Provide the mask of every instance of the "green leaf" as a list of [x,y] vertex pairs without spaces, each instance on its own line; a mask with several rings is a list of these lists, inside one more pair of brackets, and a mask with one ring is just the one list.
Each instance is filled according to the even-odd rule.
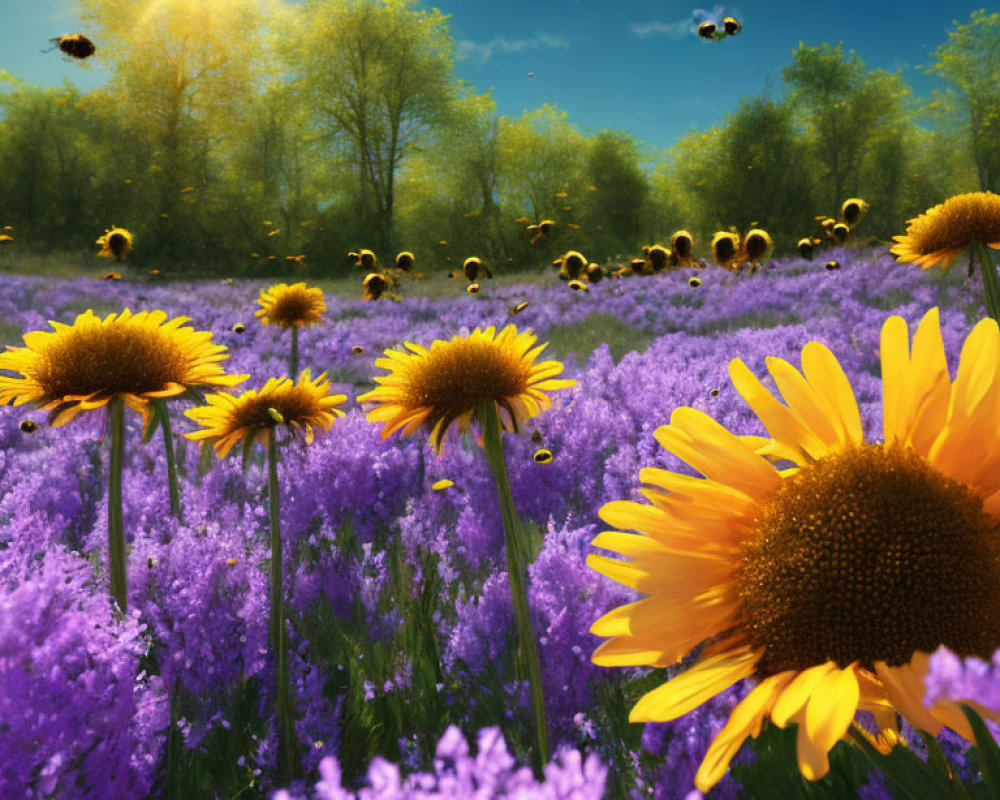
[[203,477],[210,471],[215,460],[213,448],[209,441],[203,441],[200,448],[198,468],[198,476]]
[[933,767],[925,763],[910,749],[901,745],[894,747],[888,755],[882,753],[877,749],[862,735],[852,730],[851,734],[854,741],[884,777],[894,797],[900,800],[938,800],[955,796],[951,781],[946,779]]
[[166,404],[160,399],[151,401],[152,413],[150,422],[146,430],[144,430],[142,438],[142,444],[147,444],[152,438],[156,431],[162,423],[162,415],[166,413]]
[[1000,798],[1000,749],[983,720],[971,706],[963,703],[961,708],[969,722],[976,740],[976,752],[983,778],[983,783],[991,797]]

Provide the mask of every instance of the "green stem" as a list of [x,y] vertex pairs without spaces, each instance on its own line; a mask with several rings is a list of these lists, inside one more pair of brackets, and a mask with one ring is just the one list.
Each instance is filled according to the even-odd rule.
[[290,786],[294,778],[296,741],[294,723],[290,700],[287,634],[284,615],[283,576],[283,560],[280,527],[280,503],[277,467],[278,458],[276,432],[273,427],[269,434],[267,447],[269,515],[271,544],[270,597],[269,641],[272,652],[276,657],[276,687],[275,692],[278,741],[278,778],[282,786]]
[[1000,277],[997,273],[992,256],[984,243],[976,243],[975,249],[979,257],[979,264],[984,286],[987,312],[994,320],[1000,321]]
[[124,404],[121,396],[115,396],[110,403],[110,452],[108,502],[108,533],[110,590],[121,611],[125,613],[127,606],[125,541],[122,505],[122,476],[124,449]]
[[292,327],[292,337],[290,363],[290,372],[289,376],[293,382],[297,381],[299,365],[299,327]]
[[478,418],[482,428],[486,453],[496,482],[504,530],[508,577],[518,638],[520,667],[529,682],[531,701],[535,720],[538,760],[536,765],[539,769],[548,763],[547,726],[539,663],[525,582],[525,571],[524,557],[525,547],[523,530],[513,501],[500,434],[500,422],[495,402],[491,400],[481,404],[478,410]]
[[182,517],[180,501],[180,493],[172,430],[171,424],[166,403],[163,399],[156,400],[164,439],[164,446],[167,466],[170,507],[171,516],[180,521]]

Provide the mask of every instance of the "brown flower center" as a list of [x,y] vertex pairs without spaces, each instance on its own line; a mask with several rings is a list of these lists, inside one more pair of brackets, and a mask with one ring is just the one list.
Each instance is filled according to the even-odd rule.
[[895,666],[909,661],[915,651],[932,651],[942,644],[963,655],[991,655],[1000,644],[1000,541],[993,521],[982,511],[982,502],[962,484],[939,473],[910,449],[864,445],[824,458],[787,479],[762,508],[744,545],[736,576],[743,625],[751,647],[764,649],[757,673],[762,677],[786,670],[799,670],[831,660],[843,667],[857,660],[869,668],[879,659]]
[[317,321],[319,313],[318,305],[314,296],[304,291],[286,291],[277,296],[267,309],[267,316],[271,324],[277,325],[281,327],[291,327]]
[[74,395],[99,395],[108,396],[120,393],[138,394],[162,390],[171,382],[186,384],[192,364],[190,360],[175,343],[157,330],[112,325],[66,331],[57,336],[39,357],[34,377],[51,399]]
[[491,342],[460,339],[430,350],[410,380],[407,389],[407,403],[414,408],[430,406],[432,410],[427,422],[431,427],[444,418],[447,425],[460,416],[475,409],[484,401],[493,400],[510,412],[509,400],[526,391],[530,375],[530,365],[514,351],[505,349]]
[[303,387],[291,386],[278,391],[243,399],[237,407],[232,410],[232,427],[258,429],[277,426],[277,422],[269,412],[272,407],[280,414],[286,425],[310,423],[315,424],[316,419],[322,412],[322,408],[318,405],[315,394]]
[[1000,241],[1000,196],[989,193],[980,192],[953,196],[931,213],[922,215],[911,223],[906,233],[919,253],[928,254],[944,250],[963,249],[973,243],[978,242],[989,244]]

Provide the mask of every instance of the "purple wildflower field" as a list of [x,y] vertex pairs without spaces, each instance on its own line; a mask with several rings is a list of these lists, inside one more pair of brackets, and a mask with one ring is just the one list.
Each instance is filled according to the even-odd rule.
[[[560,284],[485,286],[481,294],[370,303],[327,295],[325,321],[301,333],[301,361],[348,396],[344,416],[310,448],[292,444],[281,451],[281,491],[292,693],[301,780],[286,788],[275,783],[274,669],[268,651],[267,473],[262,454],[202,462],[182,400],[170,401],[181,476],[183,523],[170,516],[162,436],[141,445],[140,417],[128,411],[124,474],[124,525],[128,541],[128,613],[116,615],[107,589],[107,450],[98,413],[55,429],[29,407],[0,407],[0,798],[272,797],[278,800],[368,800],[502,797],[565,800],[698,798],[693,776],[709,744],[749,687],[743,682],[671,724],[628,725],[630,705],[672,671],[600,668],[589,659],[599,640],[587,631],[594,620],[630,597],[584,564],[605,502],[640,498],[639,469],[650,466],[688,470],[658,446],[652,434],[680,405],[701,409],[738,434],[765,432],[727,380],[727,362],[737,356],[760,375],[770,354],[798,364],[802,345],[816,339],[836,353],[857,395],[868,440],[881,437],[879,334],[886,317],[901,314],[912,326],[930,306],[940,306],[942,334],[953,371],[962,341],[982,314],[978,281],[963,287],[961,268],[931,273],[898,264],[882,251],[834,250],[844,268],[828,273],[820,261],[786,260],[754,275],[707,269],[698,288],[688,286],[689,270],[603,282],[577,294]],[[375,358],[406,340],[423,344],[508,320],[549,340],[577,386],[554,394],[554,406],[531,422],[543,445],[524,435],[503,437],[515,502],[537,545],[528,570],[528,593],[538,645],[553,760],[540,775],[531,769],[531,716],[527,686],[514,667],[515,637],[496,488],[486,460],[472,439],[453,436],[439,458],[422,435],[384,440],[354,400],[371,387]],[[286,373],[288,338],[252,317],[261,282],[117,283],[13,276],[0,299],[2,318],[13,330],[40,330],[92,307],[97,314],[158,309],[185,316],[231,350],[226,371],[250,373],[246,389]],[[927,687],[937,696],[999,696],[998,663],[962,663],[945,652],[935,655]],[[755,754],[745,745],[732,772],[708,794],[712,798],[749,797]],[[590,327],[613,321],[621,340],[591,348]],[[865,797],[889,796],[879,779],[862,789]],[[539,445],[553,451],[551,464],[532,460]],[[867,768],[852,762],[858,786],[868,781]],[[508,309],[524,299],[531,305],[511,319]],[[26,417],[39,423],[33,434],[18,427]],[[431,490],[444,477],[454,486]]]

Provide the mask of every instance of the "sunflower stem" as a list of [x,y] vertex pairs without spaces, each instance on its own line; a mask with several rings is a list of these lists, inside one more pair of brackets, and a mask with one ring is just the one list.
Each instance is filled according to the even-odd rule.
[[291,328],[291,333],[292,339],[291,344],[290,367],[290,372],[289,376],[294,383],[298,375],[299,361],[299,329],[297,326]]
[[171,422],[165,400],[161,398],[154,401],[158,406],[156,410],[159,415],[164,439],[164,446],[167,468],[170,509],[171,516],[181,522],[182,517],[178,476]]
[[1000,321],[1000,277],[997,273],[992,257],[986,245],[980,242],[975,244],[975,249],[978,255],[979,264],[984,286],[987,314],[995,320]]
[[108,538],[110,585],[111,594],[123,614],[127,609],[127,598],[125,556],[125,542],[122,503],[122,479],[124,448],[124,405],[122,397],[117,395],[110,401],[110,449],[108,503]]
[[270,597],[269,642],[276,659],[276,681],[275,696],[278,742],[278,777],[281,785],[289,786],[294,779],[296,746],[295,731],[290,699],[287,632],[284,618],[283,559],[280,526],[280,502],[277,466],[278,458],[276,433],[273,427],[269,434],[267,444],[269,517],[271,541]]
[[528,679],[536,730],[537,757],[536,766],[538,771],[548,763],[548,751],[546,717],[539,663],[526,588],[524,557],[525,547],[523,530],[512,496],[500,433],[500,422],[495,402],[490,400],[481,404],[478,410],[478,417],[482,426],[485,450],[497,485],[499,503],[503,522],[508,576],[518,640],[520,670]]

